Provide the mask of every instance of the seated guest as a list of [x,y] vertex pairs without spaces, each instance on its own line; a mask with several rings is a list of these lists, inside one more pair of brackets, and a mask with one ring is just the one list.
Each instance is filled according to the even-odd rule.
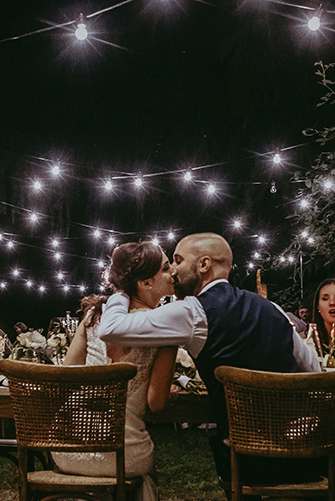
[[299,307],[298,312],[298,316],[307,326],[309,322],[309,310],[307,306],[303,304],[300,304]]
[[67,338],[69,338],[68,330],[63,326],[61,320],[57,317],[53,317],[50,322],[47,333],[47,339],[49,339],[53,334],[57,334],[62,333],[66,334]]
[[313,310],[312,321],[317,324],[317,327],[321,343],[324,353],[328,353],[330,341],[331,341],[330,336],[333,322],[335,324],[335,278],[328,278],[320,283],[315,293],[313,304]]
[[292,312],[285,312],[289,319],[291,323],[295,328],[297,333],[304,339],[306,338],[306,334],[307,326],[305,322],[299,318],[295,316]]
[[[223,386],[215,377],[214,369],[222,364],[257,370],[281,372],[314,371],[318,372],[321,370],[315,353],[306,346],[301,338],[293,329],[283,311],[267,299],[257,294],[232,286],[227,280],[232,266],[232,251],[227,241],[219,235],[211,233],[200,233],[185,237],[178,243],[174,253],[173,269],[175,294],[180,301],[174,301],[155,310],[128,314],[129,300],[124,294],[118,293],[111,296],[102,315],[98,332],[101,339],[121,346],[176,345],[185,346],[194,360],[199,373],[207,388],[217,419],[219,435],[212,443],[214,456],[219,474],[227,480],[230,476],[230,450],[226,445],[229,434]],[[271,462],[268,471],[278,473],[280,469]],[[299,469],[298,463],[293,470],[291,465],[285,471],[297,473]],[[265,469],[258,464],[253,470],[261,474]]]
[[13,335],[10,335],[10,340],[14,345],[16,338],[19,334],[28,332],[28,327],[22,322],[17,322],[14,326],[15,333],[14,337]]
[[[130,344],[123,348],[115,346],[112,341],[108,346],[98,338],[97,333],[100,317],[108,297],[91,294],[82,300],[83,321],[79,324],[65,359],[65,365],[96,365],[122,361],[134,363],[137,367],[137,375],[129,382],[128,389],[125,430],[125,468],[127,476],[143,476],[144,481],[141,501],[158,501],[158,492],[153,477],[153,443],[142,419],[148,405],[152,411],[162,410],[168,398],[173,375],[177,348],[170,346],[159,348],[151,347],[133,348]],[[117,247],[112,254],[108,283],[112,289],[124,290],[131,298],[130,307],[131,311],[146,310],[158,307],[161,297],[174,294],[169,260],[160,247],[148,242],[123,244]],[[98,476],[115,476],[115,453],[110,453],[54,453],[53,457],[59,469],[64,472],[69,473]]]

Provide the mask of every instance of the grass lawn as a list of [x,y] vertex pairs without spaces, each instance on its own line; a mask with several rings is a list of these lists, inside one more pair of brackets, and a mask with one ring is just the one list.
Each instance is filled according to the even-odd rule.
[[[225,501],[225,496],[218,483],[211,451],[208,442],[208,432],[194,427],[186,429],[179,427],[176,430],[172,424],[165,425],[157,424],[148,427],[150,433],[155,444],[156,464],[161,501]],[[18,501],[17,478],[17,469],[12,462],[0,456],[0,501]]]

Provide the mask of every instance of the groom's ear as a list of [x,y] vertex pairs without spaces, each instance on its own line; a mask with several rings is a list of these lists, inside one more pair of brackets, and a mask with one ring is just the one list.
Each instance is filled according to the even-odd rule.
[[142,290],[144,289],[149,290],[147,289],[152,289],[152,281],[151,279],[147,279],[145,280],[141,280],[137,282],[138,288],[142,289]]
[[211,258],[208,256],[204,256],[200,258],[199,263],[199,272],[203,274],[208,272],[211,266]]

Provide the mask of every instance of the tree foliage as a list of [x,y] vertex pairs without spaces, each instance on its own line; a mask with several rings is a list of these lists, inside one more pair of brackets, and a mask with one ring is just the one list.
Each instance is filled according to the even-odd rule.
[[[293,239],[282,255],[275,259],[274,267],[278,268],[284,266],[289,257],[296,263],[294,273],[293,285],[277,294],[283,304],[293,304],[299,296],[301,281],[301,262],[303,262],[303,274],[309,283],[318,282],[327,275],[334,275],[335,253],[335,125],[327,125],[320,129],[307,129],[303,131],[304,136],[315,137],[315,141],[323,147],[323,151],[317,156],[314,162],[306,172],[298,171],[294,173],[293,180],[301,185],[298,195],[298,202],[292,219],[295,232]],[[318,83],[324,88],[325,92],[317,106],[331,106],[335,104],[335,63],[325,64],[321,61],[316,63],[316,74],[319,78]]]

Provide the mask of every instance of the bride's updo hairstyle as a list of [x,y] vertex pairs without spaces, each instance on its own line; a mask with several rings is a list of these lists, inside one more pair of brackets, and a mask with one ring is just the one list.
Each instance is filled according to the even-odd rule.
[[113,251],[111,258],[111,263],[108,272],[108,286],[114,291],[117,289],[122,290],[131,297],[137,294],[137,281],[144,280],[151,278],[160,270],[162,262],[162,251],[161,247],[150,242],[145,241],[140,243],[134,242],[122,244]]

